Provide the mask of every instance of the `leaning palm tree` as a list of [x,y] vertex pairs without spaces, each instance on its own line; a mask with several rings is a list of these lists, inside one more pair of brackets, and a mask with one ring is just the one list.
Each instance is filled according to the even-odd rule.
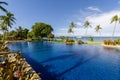
[[71,28],[75,28],[76,26],[77,25],[73,22],[71,22],[69,27]]
[[93,26],[90,25],[90,22],[87,20],[84,24],[84,26],[86,29],[85,35],[87,35],[88,28]]
[[[5,16],[0,16],[0,20],[2,21],[1,26],[4,27],[5,31],[6,34],[6,30],[7,32],[9,27],[11,28],[13,24],[14,22],[15,24],[15,20],[16,20],[14,16],[15,15],[9,12],[7,12]],[[7,35],[3,36],[5,37]]]
[[23,38],[23,34],[22,34],[24,29],[20,26],[18,26],[17,30],[16,28],[17,36],[20,40],[21,39]]
[[68,31],[68,33],[73,33],[73,32],[72,28],[69,28]]
[[98,25],[95,27],[95,31],[99,33],[100,37],[101,35],[100,29],[101,30],[102,29],[100,25]]
[[3,42],[5,39],[5,37],[7,29],[5,26],[1,25],[0,28],[0,29],[3,33]]
[[111,39],[114,35],[117,23],[118,22],[120,22],[120,17],[119,19],[118,15],[116,15],[112,17],[111,22],[111,23],[115,22],[115,25],[113,31]]
[[8,5],[8,3],[0,1],[0,9],[5,12],[7,12],[7,11],[3,6],[2,8],[2,3],[4,5]]
[[68,33],[74,33],[73,28],[77,27],[75,26],[77,25],[73,22],[71,22],[69,26]]

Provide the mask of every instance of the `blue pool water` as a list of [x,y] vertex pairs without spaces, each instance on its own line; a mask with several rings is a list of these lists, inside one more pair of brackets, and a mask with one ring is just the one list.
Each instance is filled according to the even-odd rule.
[[28,62],[36,71],[41,73],[40,75],[42,79],[43,80],[120,80],[120,50],[118,49],[113,49],[105,48],[101,46],[93,45],[68,45],[56,43],[44,42],[16,42],[18,43],[14,43],[8,44],[8,45],[11,50],[16,50],[14,51],[20,50],[22,51],[22,55],[25,57]]

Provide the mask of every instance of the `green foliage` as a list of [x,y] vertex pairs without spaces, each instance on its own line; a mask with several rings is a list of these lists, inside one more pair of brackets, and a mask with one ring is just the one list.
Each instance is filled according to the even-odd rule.
[[33,31],[29,31],[31,32],[28,32],[27,37],[28,39],[32,39],[34,35]]
[[68,30],[68,33],[73,33],[73,28],[77,27],[75,26],[77,25],[73,22],[71,22]]
[[87,20],[84,24],[85,28],[87,28],[90,24],[89,20],[88,22]]
[[36,23],[32,26],[32,30],[34,34],[35,37],[43,37],[41,38],[46,37],[48,36],[48,35],[52,33],[53,29],[51,25],[44,23],[38,22]]
[[8,5],[8,3],[0,1],[0,10],[5,11],[3,12],[7,12],[7,10],[1,5]]
[[11,28],[13,24],[14,22],[15,24],[15,20],[16,20],[14,16],[15,15],[9,12],[7,12],[6,15],[0,16],[1,24],[0,23],[1,27],[0,27],[4,34],[3,37],[3,41],[6,37],[6,31],[7,33],[9,26]]
[[89,27],[92,27],[89,21],[87,20],[84,24],[84,26],[86,29],[85,35],[87,35],[87,31]]
[[76,26],[77,25],[73,22],[71,22],[69,27],[71,28],[75,28]]
[[116,15],[112,17],[111,22],[111,23],[115,22],[115,25],[113,30],[112,37],[114,36],[115,31],[117,23],[118,21],[120,24],[120,17],[119,19],[118,15]]
[[1,33],[0,36],[0,40],[2,40],[3,35]]
[[27,39],[27,35],[29,31],[27,28],[23,28],[20,26],[16,29],[17,35],[16,34],[17,39],[23,40],[21,39]]
[[65,36],[60,36],[60,37],[62,40],[62,42],[65,38]]
[[102,29],[100,25],[98,25],[95,27],[95,31],[98,32]]
[[54,38],[54,34],[50,34],[46,37],[50,38]]
[[94,39],[91,35],[89,38],[89,41],[94,41]]
[[115,39],[117,40],[104,40],[104,44],[107,45],[120,45],[120,39]]
[[68,31],[68,33],[73,33],[73,32],[72,28],[69,28]]

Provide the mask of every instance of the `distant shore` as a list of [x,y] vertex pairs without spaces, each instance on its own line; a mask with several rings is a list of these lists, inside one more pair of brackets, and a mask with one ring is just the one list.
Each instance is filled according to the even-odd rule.
[[102,44],[102,46],[109,48],[117,48],[118,49],[119,48],[120,50],[120,45],[108,45]]
[[6,41],[6,43],[17,42],[31,42],[33,40],[8,40],[10,41]]

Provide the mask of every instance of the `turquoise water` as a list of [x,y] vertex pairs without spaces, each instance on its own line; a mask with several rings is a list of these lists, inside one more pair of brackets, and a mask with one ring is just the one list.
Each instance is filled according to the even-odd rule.
[[[120,39],[120,37],[112,37],[114,38],[108,37],[93,37],[93,41],[103,42],[105,40],[110,40],[113,39],[111,40]],[[85,41],[89,41],[89,37],[84,37],[80,38],[81,40]]]
[[[120,39],[120,37],[112,37],[114,38],[108,37],[93,37],[93,41],[99,42],[103,42],[105,40],[110,40],[113,39],[111,40]],[[84,41],[89,41],[89,37],[91,36],[85,37],[84,36],[80,38],[72,37],[69,38],[76,40],[77,39]],[[54,38],[60,40],[60,38],[58,37]]]
[[56,43],[44,42],[16,42],[18,43],[14,43],[8,44],[8,45],[11,50],[16,50],[14,51],[20,50],[22,51],[22,55],[25,57],[28,62],[36,71],[41,73],[40,75],[42,79],[43,80],[120,80],[120,50],[116,49],[112,49],[101,47],[103,46],[87,45],[68,45]]

